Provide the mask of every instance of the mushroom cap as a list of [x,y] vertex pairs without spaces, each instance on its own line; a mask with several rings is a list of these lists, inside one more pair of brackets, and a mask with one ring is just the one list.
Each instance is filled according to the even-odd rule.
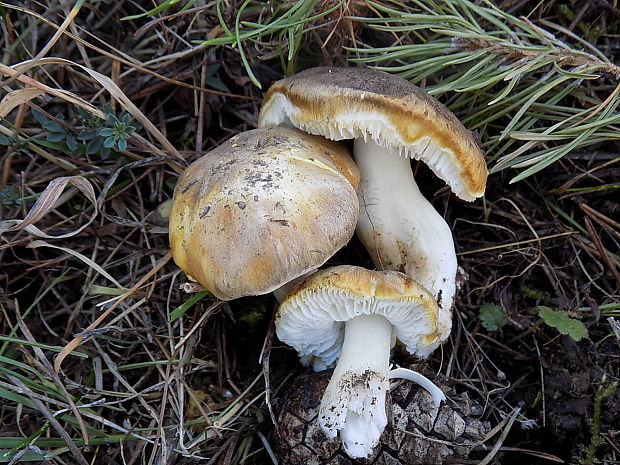
[[345,321],[360,315],[382,315],[394,326],[393,335],[404,344],[410,353],[423,357],[428,355],[439,345],[438,316],[438,307],[431,293],[425,288],[403,273],[395,271],[375,271],[355,266],[343,265],[317,271],[293,288],[281,303],[276,315],[276,334],[280,340],[295,348],[305,364],[313,364],[316,370],[328,368],[338,359],[342,345]]
[[369,137],[380,145],[397,149],[400,153],[415,159],[422,159],[442,179],[448,184],[456,195],[465,200],[472,200],[483,195],[488,174],[483,154],[474,137],[446,107],[434,98],[407,80],[391,74],[366,68],[350,68],[320,67],[310,69],[276,82],[271,87],[264,98],[259,117],[259,127],[287,125],[334,140]]
[[248,295],[257,295],[270,292],[291,280],[321,265],[350,240],[354,232],[359,212],[356,190],[359,182],[359,173],[344,145],[288,128],[268,128],[248,131],[237,135],[191,164],[179,179],[175,191],[169,226],[171,247],[174,260],[186,273],[220,299],[229,300]]

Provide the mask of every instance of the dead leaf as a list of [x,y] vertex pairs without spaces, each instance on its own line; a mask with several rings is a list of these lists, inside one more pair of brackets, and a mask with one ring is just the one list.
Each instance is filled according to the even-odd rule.
[[31,87],[26,87],[26,88],[14,90],[7,94],[0,102],[0,118],[4,118],[15,108],[43,94],[44,92],[38,89]]
[[[81,176],[65,176],[53,180],[41,194],[31,209],[23,220],[17,219],[0,221],[0,234],[7,232],[20,230],[24,229],[28,232],[38,237],[50,239],[63,238],[71,237],[79,233],[92,223],[98,212],[97,201],[94,190],[90,182],[85,178]],[[94,210],[88,222],[76,230],[65,234],[54,236],[46,234],[33,224],[43,218],[49,211],[55,207],[56,202],[69,182],[80,190],[88,199],[93,204]]]
[[64,247],[53,245],[41,240],[36,240],[26,246],[29,248],[48,247],[58,249],[63,251],[77,258],[85,263],[90,267],[109,280],[117,286],[121,291],[126,289],[99,265],[89,258],[82,254],[72,249]]
[[224,33],[224,29],[218,24],[213,27],[207,34],[207,40],[209,40],[222,36]]

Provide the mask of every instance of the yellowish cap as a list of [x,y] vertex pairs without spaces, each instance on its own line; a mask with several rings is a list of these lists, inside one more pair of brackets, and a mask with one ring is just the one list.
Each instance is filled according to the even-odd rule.
[[344,145],[289,128],[270,128],[248,131],[237,135],[193,163],[179,179],[175,192],[169,227],[171,248],[175,262],[190,276],[220,299],[229,300],[244,296],[268,293],[295,278],[321,265],[346,243],[353,235],[359,212],[356,190],[359,182],[359,172]]
[[259,117],[259,127],[287,125],[334,140],[357,138],[371,138],[380,145],[395,148],[408,157],[422,160],[442,179],[449,185],[457,196],[466,200],[472,200],[483,195],[488,174],[483,154],[474,137],[445,106],[409,81],[391,74],[364,68],[319,67],[307,70],[273,84],[264,98]]
[[410,353],[422,356],[430,354],[439,344],[438,307],[433,296],[427,289],[404,274],[396,271],[375,271],[355,266],[343,265],[317,271],[293,288],[282,302],[276,315],[276,331],[278,338],[296,349],[305,363],[314,365],[315,369],[322,369],[333,364],[340,354],[345,322],[360,315],[382,315],[394,326],[394,334],[407,348]]

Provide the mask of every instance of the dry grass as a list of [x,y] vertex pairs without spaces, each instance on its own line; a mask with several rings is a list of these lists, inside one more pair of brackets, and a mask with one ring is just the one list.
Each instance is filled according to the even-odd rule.
[[[192,41],[224,37],[213,2],[194,2],[189,10],[167,9],[154,18],[120,19],[144,11],[147,2],[82,2],[26,1],[0,4],[2,36],[0,151],[0,444],[0,462],[28,460],[62,464],[272,464],[269,436],[272,430],[266,395],[275,403],[300,369],[294,354],[274,340],[268,361],[269,391],[259,360],[275,303],[270,296],[243,299],[227,304],[202,295],[194,305],[183,305],[193,298],[179,289],[186,279],[170,259],[166,222],[158,208],[171,198],[176,177],[192,160],[237,133],[254,127],[262,93],[251,82],[237,48],[226,45],[203,45]],[[423,166],[415,167],[426,193],[453,228],[463,270],[463,284],[457,304],[455,330],[447,344],[429,360],[427,367],[482,402],[490,422],[504,426],[489,461],[543,463],[555,455],[577,462],[580,444],[591,444],[587,419],[593,416],[596,389],[618,379],[618,342],[605,318],[620,316],[619,300],[618,147],[616,142],[602,142],[585,152],[574,151],[525,182],[510,186],[503,171],[492,175],[485,201],[466,205],[455,200]],[[361,1],[315,2],[316,18],[304,29],[298,55],[281,58],[277,34],[245,43],[245,58],[263,89],[282,75],[280,61],[290,69],[321,64],[347,64],[343,48],[389,39],[347,16],[377,16],[373,6]],[[79,140],[89,120],[97,130],[105,126],[107,104],[115,115],[130,113],[135,130],[128,133],[127,146],[106,157],[99,151],[87,153],[87,140]],[[540,304],[568,311],[587,325],[590,339],[578,344],[542,323],[536,310]],[[620,399],[617,391],[605,401],[597,457],[610,465],[620,460],[613,404]],[[478,317],[479,307],[490,302],[502,306],[511,322],[500,332],[485,331]],[[329,262],[372,265],[361,245],[355,240]],[[605,9],[581,11],[582,20],[607,29],[619,12],[610,2]],[[226,25],[234,25],[241,2],[217,2]],[[259,22],[272,17],[273,9],[246,8],[242,19]],[[618,37],[609,29],[596,45],[615,53]],[[547,19],[572,24],[549,8],[539,12]],[[503,2],[515,14],[524,13],[527,2]],[[394,357],[403,365],[414,361],[399,351]],[[67,147],[71,136],[77,138],[78,149]],[[49,140],[55,130],[60,140]],[[482,134],[486,142],[495,134]]]

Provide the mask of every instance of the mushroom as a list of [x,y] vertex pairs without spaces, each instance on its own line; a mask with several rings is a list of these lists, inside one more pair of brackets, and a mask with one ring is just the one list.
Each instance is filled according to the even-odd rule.
[[220,299],[229,300],[244,296],[268,293],[322,265],[353,236],[359,212],[356,190],[359,180],[358,170],[344,145],[288,128],[269,128],[253,130],[238,134],[191,164],[180,178],[175,190],[169,226],[170,242],[174,260],[188,275]]
[[407,80],[382,72],[368,69],[323,67],[310,69],[274,83],[265,96],[259,116],[259,127],[283,125],[296,127],[312,134],[321,135],[331,140],[354,139],[354,156],[361,174],[361,181],[358,193],[360,200],[360,217],[357,227],[357,234],[368,250],[377,268],[402,271],[429,289],[438,301],[440,309],[439,324],[440,340],[447,338],[451,327],[451,308],[456,288],[457,261],[451,231],[444,219],[420,192],[410,168],[410,158],[422,160],[463,199],[470,201],[484,194],[487,172],[483,155],[472,135],[445,106]]
[[[280,340],[295,348],[306,365],[312,364],[315,370],[322,370],[333,365],[338,360],[330,381],[322,398],[318,420],[320,426],[329,438],[335,438],[339,432],[346,453],[351,457],[367,457],[378,443],[381,435],[387,424],[385,399],[389,386],[389,366],[390,350],[397,337],[411,354],[424,355],[437,344],[438,336],[438,310],[435,300],[429,291],[404,274],[396,271],[372,271],[360,267],[343,265],[318,271],[293,288],[281,303],[275,318],[276,334]],[[414,372],[416,382],[431,392],[437,406],[444,398],[443,392],[420,374]],[[396,376],[408,375],[401,370]]]

